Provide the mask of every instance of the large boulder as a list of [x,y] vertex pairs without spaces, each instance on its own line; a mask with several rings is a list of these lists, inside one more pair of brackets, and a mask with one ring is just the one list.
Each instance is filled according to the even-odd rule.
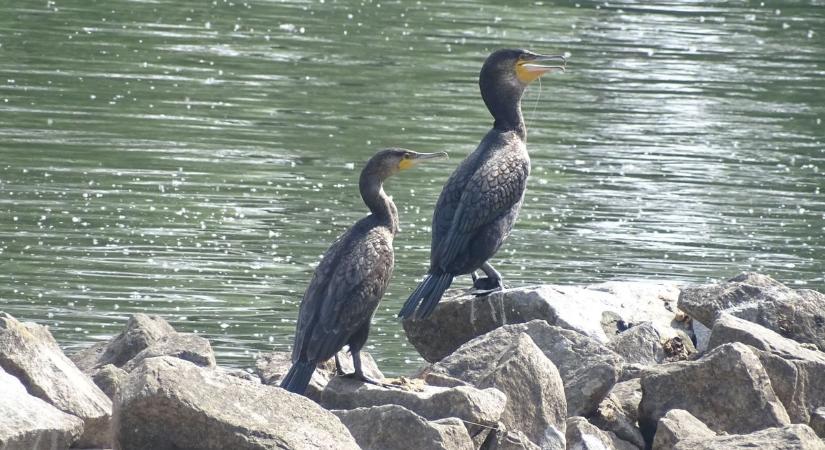
[[536,345],[527,333],[510,334],[506,331],[494,330],[467,343],[454,353],[433,366],[431,372],[448,374],[479,388],[495,387],[507,395],[507,403],[500,421],[509,429],[520,430],[533,442],[542,447],[558,441],[558,436],[563,436],[567,409],[563,383],[556,367]]
[[489,369],[489,361],[477,355],[502,354],[511,344],[518,335],[523,333],[529,336],[536,345],[557,368],[564,384],[564,389],[567,405],[567,415],[588,415],[595,411],[617,380],[622,364],[622,358],[595,340],[576,332],[549,325],[540,319],[528,323],[507,325],[472,340],[464,345],[453,354],[433,366],[432,373],[443,374],[456,378],[473,380],[480,379]]
[[688,439],[699,439],[716,437],[716,433],[688,412],[680,409],[671,409],[659,420],[652,446],[652,450],[672,450],[678,442]]
[[566,443],[564,435],[559,435],[554,443],[546,441],[544,447],[540,447],[534,443],[523,433],[517,430],[508,430],[502,423],[488,434],[478,450],[566,450]]
[[200,366],[212,368],[216,367],[216,361],[213,350],[210,343],[207,339],[192,333],[173,333],[162,337],[152,343],[128,361],[122,367],[126,372],[130,372],[148,358],[163,356],[173,356],[193,363]]
[[675,307],[679,292],[677,284],[622,282],[609,282],[586,286],[545,285],[506,290],[481,297],[449,291],[440,302],[430,317],[423,320],[404,320],[403,325],[409,340],[426,361],[435,362],[447,356],[464,343],[503,325],[543,320],[550,324],[582,333],[604,344],[629,325],[646,321],[653,323],[664,339],[675,337],[679,330],[689,331],[688,323],[680,321]]
[[170,324],[159,316],[137,313],[129,317],[123,330],[107,342],[98,343],[71,356],[72,361],[85,373],[91,375],[99,368],[111,363],[116,367],[121,367],[142,351],[165,336],[176,333]]
[[363,450],[379,450],[408,448],[413,449],[454,450],[474,450],[474,446],[465,426],[459,419],[453,418],[429,421],[417,414],[399,405],[382,405],[366,408],[358,408],[350,410],[336,410],[332,411],[345,425]]
[[113,399],[117,391],[128,377],[128,373],[125,371],[111,364],[98,368],[92,376],[92,380],[108,398]]
[[749,345],[760,359],[770,378],[773,389],[787,410],[792,422],[797,423],[809,423],[811,411],[825,403],[825,385],[820,381],[825,379],[825,354],[809,349],[795,341],[784,337],[764,327],[722,312],[714,324],[709,342],[710,349],[732,342],[739,342]]
[[44,401],[29,394],[19,380],[0,368],[0,449],[9,450],[48,450],[69,448],[80,436],[83,430],[83,421],[75,416],[62,412]]
[[591,424],[584,417],[571,417],[567,419],[566,430],[566,437],[567,449],[576,450],[639,450],[636,446],[620,439],[616,435],[611,432],[602,430]]
[[811,413],[811,417],[809,425],[815,432],[819,437],[825,440],[825,407],[819,407]]
[[110,427],[112,404],[107,396],[65,356],[47,328],[33,323],[22,323],[5,313],[0,313],[0,367],[20,380],[30,394],[47,402],[64,412],[79,417],[84,423],[83,433],[75,445],[81,447],[108,447],[111,443],[111,432]]
[[796,424],[783,427],[774,427],[761,430],[750,434],[740,435],[724,435],[713,437],[696,437],[680,441],[673,449],[678,450],[709,450],[732,449],[771,449],[794,450],[825,450],[825,442],[819,439],[810,427],[800,424]]
[[358,449],[359,447],[350,433],[337,417],[310,400],[281,389],[246,380],[212,369],[204,368],[172,356],[145,359],[130,375],[115,397],[114,420],[115,449],[124,450],[140,449],[169,450],[188,448],[208,450],[232,449],[239,450],[259,450],[276,448],[293,449]]
[[392,404],[403,406],[428,420],[434,420],[455,417],[472,424],[478,424],[489,427],[495,426],[502,414],[507,400],[505,394],[495,388],[479,389],[470,386],[442,387],[422,385],[417,389],[387,388],[364,383],[349,378],[335,377],[327,385],[320,397],[320,404],[328,409],[351,409]]
[[711,328],[719,312],[725,312],[763,326],[798,342],[813,344],[825,352],[825,294],[806,289],[794,290],[767,276],[754,273],[743,273],[725,282],[713,284],[685,287],[679,296],[679,307],[695,319]]
[[684,409],[692,414],[716,432],[746,433],[765,428],[790,424],[790,420],[786,411],[774,392],[769,378],[758,357],[745,344],[733,343],[718,347],[697,361],[672,363],[652,367],[641,379],[643,395],[639,408],[639,425],[647,440],[651,440],[655,434],[657,421],[672,409]]
[[[262,383],[277,386],[292,366],[291,352],[272,352],[261,355],[256,361],[255,372]],[[305,394],[309,398],[318,401],[321,393],[331,379],[337,375],[333,357],[325,362],[319,363],[311,378]],[[371,355],[363,350],[360,354],[364,375],[380,381],[384,377]],[[345,373],[354,373],[354,368],[352,357],[349,352],[341,351],[337,353],[342,369]]]
[[625,411],[623,402],[615,395],[611,392],[599,405],[598,410],[589,417],[589,421],[600,429],[614,433],[617,437],[634,445],[640,448],[644,448],[645,442],[643,437],[637,425],[637,418],[638,414],[634,410],[631,415]]
[[646,365],[658,364],[664,361],[666,356],[660,335],[655,326],[649,322],[645,322],[632,327],[616,336],[607,346],[618,354],[622,356],[627,363]]

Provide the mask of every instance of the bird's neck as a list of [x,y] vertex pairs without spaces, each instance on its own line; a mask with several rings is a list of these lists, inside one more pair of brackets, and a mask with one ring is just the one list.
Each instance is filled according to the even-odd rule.
[[509,131],[513,131],[522,138],[522,140],[526,139],[526,127],[523,118],[521,107],[521,98],[524,91],[516,88],[502,87],[489,87],[482,83],[482,97],[487,107],[494,119],[494,129],[505,132]]
[[393,201],[383,190],[383,182],[375,177],[368,174],[362,174],[359,184],[361,195],[363,200],[379,224],[388,227],[395,235],[399,230],[399,222],[397,209]]

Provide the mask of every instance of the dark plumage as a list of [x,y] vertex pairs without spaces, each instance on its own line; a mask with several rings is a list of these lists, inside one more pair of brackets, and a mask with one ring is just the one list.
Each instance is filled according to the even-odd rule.
[[394,266],[393,239],[399,228],[397,209],[383,189],[383,180],[401,170],[409,169],[422,160],[446,156],[446,153],[423,154],[401,149],[387,149],[379,152],[370,159],[361,173],[359,185],[361,196],[372,213],[358,221],[332,244],[317,267],[301,303],[297,324],[292,359],[293,365],[281,383],[281,387],[295,393],[303,394],[318,363],[333,357],[343,346],[348,345],[353,357],[355,372],[353,376],[367,382],[376,382],[365,377],[361,369],[360,350],[366,342],[372,317],[388,285]]
[[[521,205],[530,169],[530,161],[526,148],[526,130],[521,111],[520,101],[526,86],[544,73],[564,66],[544,64],[551,61],[564,64],[565,60],[563,56],[541,56],[525,50],[497,50],[489,56],[482,67],[479,78],[481,95],[494,120],[493,128],[488,132],[479,145],[456,169],[446,182],[436,205],[433,218],[430,268],[427,275],[408,299],[399,313],[400,318],[425,318],[430,315],[455,276],[472,273],[477,294],[502,289],[501,275],[487,262],[497,251],[511,231]],[[475,278],[475,272],[480,268],[487,277]]]

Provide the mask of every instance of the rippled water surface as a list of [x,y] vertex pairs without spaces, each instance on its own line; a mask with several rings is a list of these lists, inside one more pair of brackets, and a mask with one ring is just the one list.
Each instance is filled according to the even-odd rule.
[[520,222],[495,261],[510,285],[661,279],[695,282],[728,277],[744,270],[759,270],[797,287],[825,290],[825,8],[823,1],[710,2],[702,1],[533,1],[501,6],[489,1],[167,1],[22,0],[0,2],[0,310],[48,325],[69,352],[115,333],[132,311],[162,314],[180,330],[201,332],[213,341],[220,363],[248,368],[257,352],[289,347],[300,297],[321,254],[340,232],[366,212],[355,187],[362,162],[382,146],[400,145],[420,151],[449,151],[452,159],[398,175],[387,184],[400,210],[403,231],[396,240],[397,265],[393,282],[375,318],[369,347],[387,374],[407,373],[420,362],[393,316],[428,265],[430,216],[440,188],[455,165],[473,149],[491,123],[477,92],[477,73],[484,58],[494,48],[514,46],[570,55],[567,73],[548,76],[530,88],[524,100],[533,170]]

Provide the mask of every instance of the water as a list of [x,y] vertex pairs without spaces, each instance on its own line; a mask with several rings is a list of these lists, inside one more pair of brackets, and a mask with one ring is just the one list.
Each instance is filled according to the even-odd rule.
[[490,2],[196,1],[0,1],[0,308],[21,318],[46,323],[69,352],[114,334],[133,311],[163,314],[178,330],[202,333],[214,343],[220,364],[250,367],[257,352],[289,349],[299,300],[320,255],[340,232],[366,212],[354,186],[362,163],[380,147],[399,145],[420,151],[449,151],[453,158],[395,176],[387,186],[399,207],[403,229],[396,241],[397,264],[394,279],[374,322],[369,348],[387,374],[409,373],[420,362],[393,316],[427,266],[431,209],[448,174],[481,138],[491,122],[478,94],[476,79],[483,58],[496,47],[518,46],[548,53],[569,52],[568,73],[548,76],[530,88],[524,100],[533,170],[520,222],[495,261],[510,285],[661,279],[703,283],[755,269],[794,286],[825,290],[825,5],[822,1],[710,2],[704,1],[604,2],[539,1],[504,7]]

